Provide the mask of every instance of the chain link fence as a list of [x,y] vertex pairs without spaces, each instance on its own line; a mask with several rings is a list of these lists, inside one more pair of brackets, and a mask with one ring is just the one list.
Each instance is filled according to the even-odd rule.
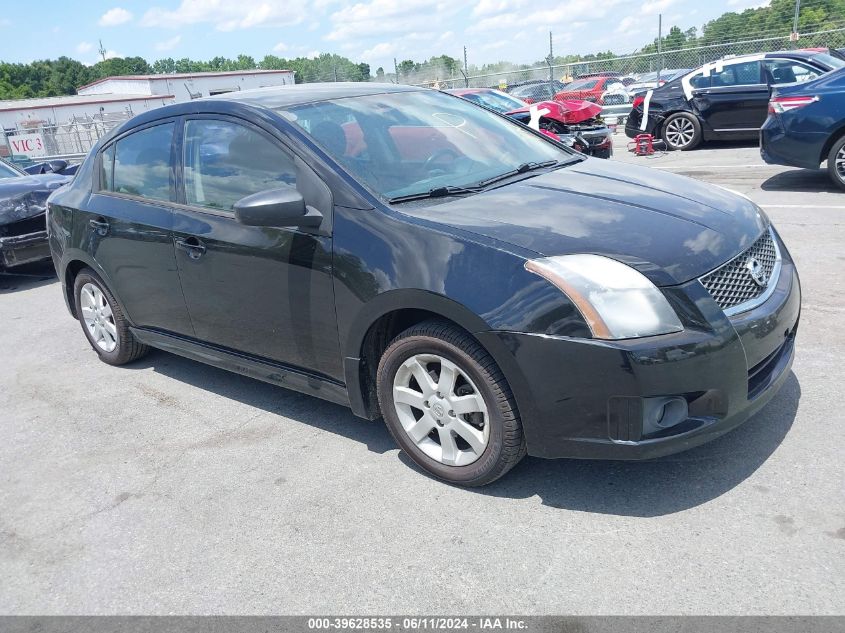
[[505,89],[529,82],[554,82],[565,83],[585,74],[615,72],[622,76],[676,69],[693,69],[705,63],[731,55],[740,55],[798,48],[834,48],[845,47],[845,28],[802,34],[797,42],[792,41],[789,34],[781,36],[738,41],[664,51],[660,53],[638,54],[601,59],[584,59],[570,63],[527,66],[514,65],[491,72],[473,72],[472,66],[468,69],[449,67],[441,63],[431,64],[416,64],[411,68],[387,75],[383,80],[443,89],[469,87],[478,88],[485,87]]
[[[66,121],[58,123],[39,121],[18,123],[15,127],[2,130],[4,134],[0,139],[0,155],[23,164],[41,161],[47,158],[78,158],[84,156],[102,136],[121,123],[134,115],[130,107],[121,112],[100,114],[92,116],[74,116]],[[23,158],[20,154],[28,154],[30,159]],[[21,151],[25,142],[27,151]]]

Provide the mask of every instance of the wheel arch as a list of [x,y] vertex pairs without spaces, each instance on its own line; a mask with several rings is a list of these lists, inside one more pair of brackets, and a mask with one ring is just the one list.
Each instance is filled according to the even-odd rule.
[[127,319],[131,324],[131,318],[128,314],[119,296],[114,290],[100,266],[94,260],[83,253],[74,253],[68,256],[66,263],[62,266],[62,274],[63,288],[67,305],[73,317],[78,320],[79,316],[76,312],[74,293],[74,288],[75,280],[80,271],[86,268],[92,269],[106,286],[119,305]]
[[839,141],[845,134],[845,123],[844,123],[831,134],[823,146],[819,160],[819,164],[827,160],[828,155],[835,143]]
[[418,290],[396,290],[381,294],[364,307],[350,328],[345,340],[344,351],[344,371],[351,408],[356,415],[368,419],[377,419],[380,415],[376,393],[375,378],[379,360],[390,341],[407,328],[429,319],[436,319],[448,322],[464,330],[476,340],[496,361],[506,378],[510,382],[506,359],[502,359],[502,350],[489,349],[475,334],[492,329],[482,318],[455,300],[433,292]]

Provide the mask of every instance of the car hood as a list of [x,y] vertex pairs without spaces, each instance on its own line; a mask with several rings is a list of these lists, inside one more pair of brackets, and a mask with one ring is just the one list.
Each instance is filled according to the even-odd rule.
[[7,224],[43,213],[45,209],[45,202],[50,193],[72,180],[72,176],[56,174],[40,174],[4,179],[0,179],[0,225]]
[[658,285],[678,284],[699,276],[717,267],[749,247],[765,228],[767,220],[757,206],[748,199],[713,185],[653,169],[588,158],[579,163],[475,195],[437,204],[401,210],[411,214],[521,247],[545,256],[580,253],[589,253],[605,255],[632,265]]

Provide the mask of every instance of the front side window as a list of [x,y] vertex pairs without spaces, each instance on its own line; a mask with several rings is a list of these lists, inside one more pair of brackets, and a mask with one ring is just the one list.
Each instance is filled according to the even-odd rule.
[[751,61],[747,62],[739,63],[724,66],[722,72],[713,72],[711,78],[711,87],[717,87],[752,85],[756,85],[761,83],[760,74],[760,65],[759,61]]
[[295,168],[292,157],[266,136],[250,128],[232,122],[207,119],[194,119],[186,121],[184,145],[184,178],[187,204],[231,212],[235,203],[243,197],[263,191],[296,185]]
[[[133,133],[119,140],[102,154],[102,168],[106,173],[101,175],[101,188],[110,191],[143,197],[155,200],[171,201],[171,149],[174,127],[173,122],[144,129]],[[107,172],[112,171],[111,178]]]

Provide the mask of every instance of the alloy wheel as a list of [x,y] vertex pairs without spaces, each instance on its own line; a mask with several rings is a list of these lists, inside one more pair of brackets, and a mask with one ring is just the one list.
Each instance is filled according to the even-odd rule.
[[683,117],[679,117],[672,120],[667,124],[666,131],[666,138],[672,146],[679,148],[685,147],[691,143],[695,135],[695,125],[688,119]]
[[94,283],[85,283],[80,290],[80,303],[83,321],[92,339],[99,348],[105,352],[110,353],[117,347],[117,330],[112,310],[103,292]]
[[403,429],[412,442],[429,457],[445,465],[454,466],[465,466],[478,460],[484,452],[489,442],[490,428],[488,410],[480,391],[466,373],[455,363],[441,356],[432,354],[417,354],[407,359],[399,368],[395,375],[392,388],[394,406]]
[[841,180],[845,183],[845,144],[839,150],[836,155],[835,160],[835,169],[836,173]]

